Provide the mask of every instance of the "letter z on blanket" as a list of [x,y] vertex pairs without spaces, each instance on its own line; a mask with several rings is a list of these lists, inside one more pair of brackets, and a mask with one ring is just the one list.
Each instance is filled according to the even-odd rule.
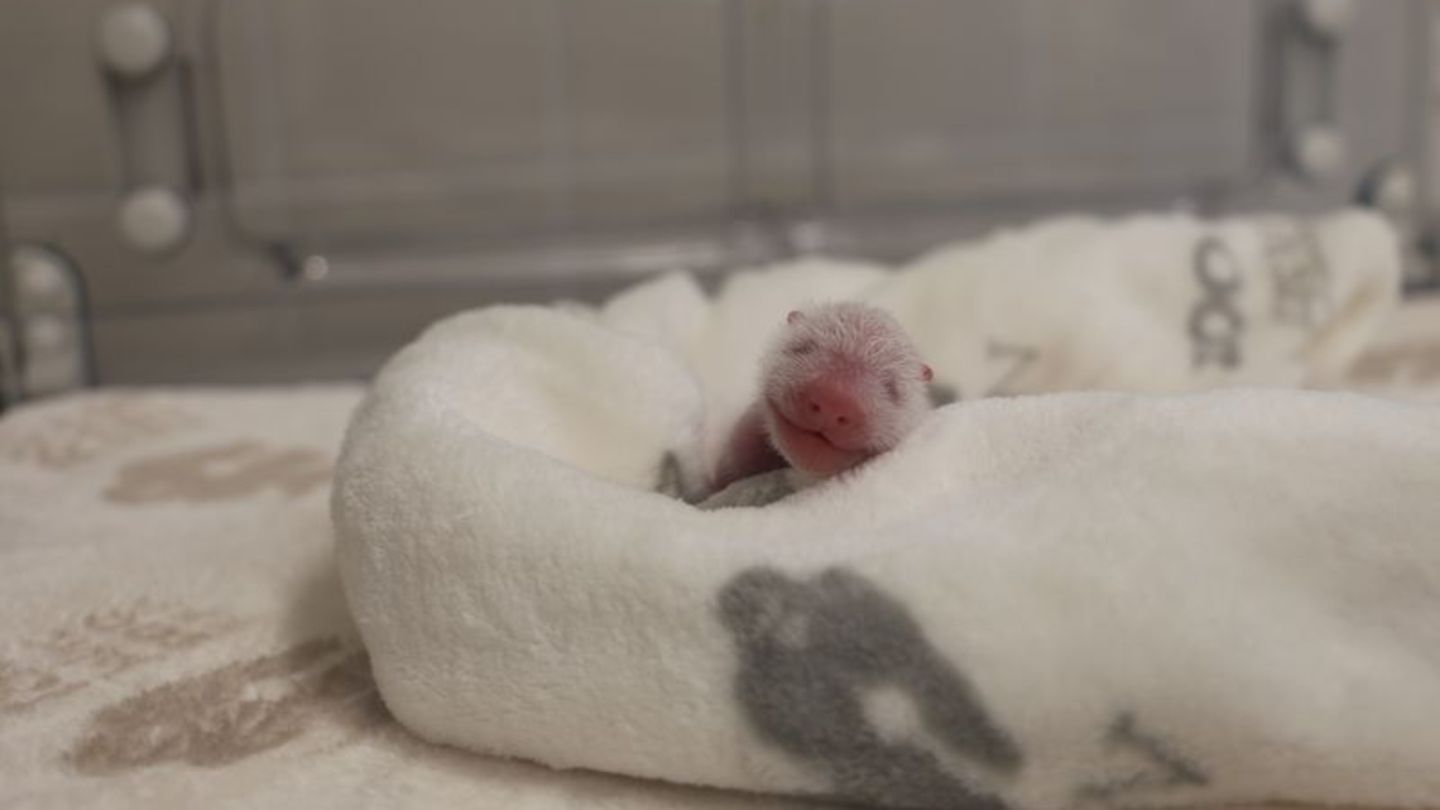
[[1436,805],[1440,787],[1440,410],[1337,393],[1248,390],[1166,396],[1084,393],[964,402],[942,408],[895,453],[766,508],[701,511],[651,490],[703,418],[702,386],[677,351],[588,315],[540,308],[495,308],[440,323],[389,363],[353,420],[337,474],[334,510],[343,583],[386,704],[401,722],[430,740],[547,763],[746,790],[836,796],[904,807],[1027,808],[1188,805],[1281,800],[1380,806]]

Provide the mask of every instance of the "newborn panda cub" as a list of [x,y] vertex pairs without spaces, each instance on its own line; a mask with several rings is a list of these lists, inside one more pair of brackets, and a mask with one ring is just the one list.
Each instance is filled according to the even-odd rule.
[[[896,446],[932,409],[925,386],[933,376],[899,323],[885,310],[853,302],[825,303],[792,313],[761,361],[761,395],[739,420],[726,444],[712,478],[714,492],[742,479],[788,466],[799,474],[788,476],[790,486],[802,485],[843,471]],[[736,505],[741,502],[712,503],[708,505]]]

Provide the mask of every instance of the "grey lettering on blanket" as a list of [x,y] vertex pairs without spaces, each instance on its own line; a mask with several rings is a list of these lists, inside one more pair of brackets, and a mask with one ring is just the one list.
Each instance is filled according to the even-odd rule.
[[1266,261],[1273,285],[1273,316],[1276,322],[1306,328],[1313,327],[1328,311],[1330,304],[1331,273],[1312,228],[1290,219],[1268,221],[1261,229],[1261,237]]
[[983,397],[999,397],[1012,396],[1018,392],[1015,386],[1016,381],[1028,371],[1039,359],[1039,351],[1033,347],[989,339],[986,347],[987,359],[991,361],[1001,361],[1009,364],[1004,374],[986,390]]
[[830,568],[809,581],[799,581],[767,566],[741,571],[719,594],[720,618],[736,640],[741,662],[735,685],[737,698],[750,721],[764,738],[825,771],[839,795],[857,800],[903,806],[999,810],[1006,805],[997,797],[975,788],[947,769],[932,751],[914,742],[886,738],[867,715],[865,697],[880,689],[896,690],[912,700],[928,733],[964,757],[1000,775],[1018,770],[1023,756],[1008,734],[990,719],[969,679],[935,650],[904,606],[849,570]]
[[1164,741],[1153,735],[1140,730],[1133,714],[1123,712],[1111,726],[1106,735],[1106,744],[1113,749],[1135,753],[1146,760],[1147,768],[1127,776],[1081,786],[1077,792],[1077,799],[1107,802],[1138,791],[1207,785],[1210,779],[1197,765],[1172,750]]
[[1245,320],[1239,309],[1238,294],[1242,287],[1241,264],[1231,249],[1217,237],[1209,236],[1201,240],[1195,248],[1193,271],[1201,289],[1201,298],[1192,308],[1188,322],[1188,329],[1193,348],[1193,365],[1197,368],[1214,365],[1233,369],[1242,363],[1241,340],[1246,327]]
[[[998,340],[991,338],[986,340],[986,361],[989,366],[1002,365],[999,376],[987,385],[980,386],[984,389],[978,394],[979,398],[1012,396],[1020,392],[1015,383],[1040,360],[1040,351],[1034,347]],[[931,383],[927,389],[932,406],[938,407],[962,400],[963,394],[959,387],[952,383],[937,381]]]

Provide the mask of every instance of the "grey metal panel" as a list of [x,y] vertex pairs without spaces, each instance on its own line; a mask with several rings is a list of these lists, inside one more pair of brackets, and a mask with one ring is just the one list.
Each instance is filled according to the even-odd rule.
[[[1428,153],[1437,148],[1436,132],[1426,119],[1427,109],[1437,105],[1425,92],[1427,52],[1435,47],[1426,41],[1428,21],[1436,18],[1440,5],[1429,0],[1376,0],[1355,4],[1353,16],[1337,41],[1329,45],[1336,59],[1333,98],[1317,102],[1316,106],[1333,108],[1334,123],[1345,142],[1344,164],[1330,177],[1300,177],[1286,161],[1284,137],[1295,133],[1284,131],[1266,132],[1267,137],[1282,139],[1272,146],[1281,152],[1269,156],[1262,175],[1251,186],[1230,190],[1215,202],[1229,210],[1254,210],[1270,208],[1313,212],[1355,201],[1357,188],[1366,174],[1384,161],[1396,161],[1414,170],[1422,202],[1434,182],[1424,172]],[[1411,217],[1395,220],[1402,229],[1413,228],[1425,215],[1417,209]],[[1282,21],[1292,6],[1273,4],[1270,12]]]
[[236,209],[243,228],[262,237],[326,241],[360,235],[371,241],[439,234],[484,236],[647,217],[720,216],[727,210],[729,159],[727,70],[723,5],[719,1],[611,0],[601,3],[568,0],[415,0],[401,4],[383,0],[235,0],[223,5],[219,21],[220,73]]
[[562,192],[555,169],[562,157],[555,118],[562,112],[554,102],[554,56],[561,48],[553,3],[434,1],[396,3],[385,0],[237,0],[220,5],[216,31],[220,65],[216,90],[222,97],[233,196],[239,221],[247,231],[270,239],[340,230],[355,233],[423,226],[435,230],[535,225],[553,220],[561,212]]
[[1038,0],[906,0],[900,3],[835,2],[825,6],[830,36],[828,138],[833,158],[833,192],[837,205],[912,204],[989,196],[1243,183],[1253,166],[1254,5],[1209,1],[1088,0],[1079,4]]
[[828,0],[735,0],[731,4],[731,32],[737,72],[738,120],[733,123],[738,136],[738,195],[749,215],[764,217],[783,212],[802,212],[818,204],[824,169],[817,145],[821,87],[817,70],[823,44],[817,37],[818,10]]
[[1414,36],[1425,31],[1423,7],[1418,4],[1392,2],[1364,3],[1364,13],[1357,14],[1339,46],[1338,104],[1337,115],[1352,151],[1351,165],[1363,172],[1380,159],[1407,158],[1418,148],[1426,97],[1424,77],[1416,69],[1423,45]]
[[600,223],[723,217],[731,211],[733,135],[730,124],[738,112],[731,109],[729,43],[724,4],[718,0],[605,0],[573,0],[565,5],[574,157],[575,223],[591,227]]
[[[51,243],[77,264],[88,282],[101,379],[107,382],[242,381],[365,374],[428,320],[476,303],[597,295],[636,274],[671,265],[713,269],[808,248],[902,259],[935,242],[1061,210],[1122,211],[1182,202],[1206,210],[1329,207],[1349,199],[1362,172],[1380,158],[1430,152],[1419,62],[1435,7],[1416,0],[1360,2],[1338,45],[1338,122],[1350,146],[1345,167],[1330,181],[1297,179],[1272,148],[1285,133],[1257,131],[1255,110],[1268,77],[1256,56],[1260,16],[1289,12],[1289,2],[862,0],[164,0],[194,80],[188,92],[194,143],[175,125],[164,72],[120,121],[89,46],[102,0],[13,0],[0,4],[0,195],[16,241]],[[194,228],[179,250],[152,256],[127,245],[115,230],[116,192],[130,175],[169,182],[168,153],[195,147]],[[311,253],[317,273],[287,277]],[[142,142],[116,146],[123,131]]]
[[54,246],[78,267],[85,279],[91,310],[101,314],[117,311],[153,311],[164,308],[211,304],[217,301],[251,301],[283,292],[288,286],[273,258],[260,245],[247,240],[237,240],[224,217],[222,201],[209,196],[198,200],[193,212],[195,224],[185,245],[175,253],[159,256],[147,255],[124,241],[116,227],[113,205],[53,206],[23,198],[6,201],[5,212],[14,242],[37,242]]
[[119,181],[118,153],[104,83],[94,55],[94,14],[103,4],[97,0],[6,0],[0,15],[0,185],[8,195],[73,195],[115,191]]
[[[466,287],[432,286],[379,290],[363,295],[302,295],[155,311],[100,316],[91,324],[100,384],[150,384],[184,382],[231,384],[366,377],[374,373],[382,362],[436,319],[465,309],[500,302],[549,302],[564,294],[575,296],[584,286],[520,285],[500,290]],[[582,297],[594,299],[606,290],[597,288]]]

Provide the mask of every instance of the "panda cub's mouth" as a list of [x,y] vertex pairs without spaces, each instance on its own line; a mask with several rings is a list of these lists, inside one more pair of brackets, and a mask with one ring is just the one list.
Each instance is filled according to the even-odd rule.
[[768,422],[772,441],[781,455],[795,467],[821,474],[832,474],[853,466],[871,455],[865,449],[841,446],[822,432],[804,427],[788,417],[776,403],[767,400]]

